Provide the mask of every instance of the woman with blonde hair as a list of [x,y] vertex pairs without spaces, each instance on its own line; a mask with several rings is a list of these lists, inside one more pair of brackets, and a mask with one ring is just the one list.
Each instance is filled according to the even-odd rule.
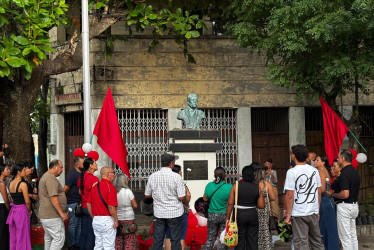
[[129,228],[130,232],[123,235],[117,235],[115,243],[115,250],[134,250],[136,247],[136,232],[131,232],[132,228],[135,229],[134,224],[135,226],[135,218],[134,211],[138,206],[133,193],[128,185],[129,179],[125,174],[118,174],[115,180],[115,188],[116,186],[118,204],[117,211],[117,215],[119,223],[118,224],[118,230],[122,230],[122,228]]

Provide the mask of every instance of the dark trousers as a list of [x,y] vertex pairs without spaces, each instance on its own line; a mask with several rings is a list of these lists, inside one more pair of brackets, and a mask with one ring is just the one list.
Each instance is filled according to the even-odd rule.
[[79,246],[80,250],[93,250],[95,245],[95,236],[93,230],[92,223],[92,219],[88,212],[88,208],[83,208],[83,214],[81,218],[81,232],[79,242]]
[[309,250],[309,243],[312,250],[324,250],[325,248],[322,241],[322,237],[320,232],[318,214],[313,214],[308,216],[292,217],[293,242],[295,249],[300,250]]
[[248,209],[238,209],[237,212],[238,237],[238,243],[235,249],[242,250],[249,250],[258,249],[258,233],[259,227],[258,220],[258,216],[256,208],[252,208]]
[[4,203],[1,203],[0,206],[0,249],[4,250],[8,250],[9,248],[9,237],[10,239],[9,231],[9,227],[6,223],[8,216],[9,212]]
[[153,249],[155,250],[159,250],[163,249],[163,244],[165,237],[166,227],[170,228],[170,236],[171,246],[172,250],[179,250],[181,249],[181,245],[180,241],[181,237],[181,217],[182,216],[174,218],[166,219],[154,217],[154,229],[153,240],[154,238]]

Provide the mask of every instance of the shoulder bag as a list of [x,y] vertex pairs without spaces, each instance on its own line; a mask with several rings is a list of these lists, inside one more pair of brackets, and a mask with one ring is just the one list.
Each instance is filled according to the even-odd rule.
[[223,241],[223,244],[227,246],[228,247],[234,247],[237,245],[238,241],[238,235],[237,218],[237,214],[238,194],[238,181],[236,181],[235,194],[235,221],[232,221],[232,218],[233,212],[231,213],[229,222],[227,226],[226,227],[225,233]]
[[208,218],[208,212],[210,201],[213,197],[216,192],[224,185],[225,185],[225,181],[220,187],[215,190],[211,197],[208,201],[204,201],[203,197],[198,198],[195,202],[195,210],[198,212],[203,214],[205,218]]
[[[83,209],[81,205],[81,201],[79,202],[78,203],[74,210],[75,217],[80,218],[83,214]],[[81,187],[82,193],[83,196],[84,187],[84,183],[82,189]],[[88,176],[87,174],[86,178],[83,179],[83,184],[85,180]]]
[[[269,229],[270,231],[275,230],[277,230],[277,217],[273,216],[271,212],[271,207],[269,198],[268,191],[266,191],[267,197],[268,208],[269,214]],[[264,182],[263,191],[266,186],[266,182]],[[270,188],[272,188],[271,186]]]

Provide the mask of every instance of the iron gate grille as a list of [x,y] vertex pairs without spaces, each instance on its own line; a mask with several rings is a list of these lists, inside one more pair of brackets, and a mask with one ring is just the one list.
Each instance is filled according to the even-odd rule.
[[[168,141],[167,134],[168,130],[167,119],[167,110],[118,110],[117,112],[119,124],[128,152],[128,156],[127,158],[131,179],[130,185],[132,189],[144,189],[148,177],[154,172],[158,170],[160,166],[159,164],[161,155],[168,149]],[[123,171],[116,166],[116,174],[120,173]]]
[[[127,158],[131,179],[130,185],[132,189],[143,189],[150,174],[151,174],[159,169],[160,156],[168,150],[168,139],[167,110],[117,110],[119,124],[129,153]],[[206,119],[201,124],[202,129],[216,129],[221,131],[221,136],[215,139],[216,142],[222,143],[222,149],[216,153],[217,165],[226,169],[229,183],[236,180],[238,176],[237,155],[237,126],[236,109],[203,109],[206,115]],[[123,172],[116,166],[116,174]]]
[[237,109],[203,109],[206,115],[206,119],[202,121],[201,127],[204,129],[215,129],[221,131],[221,135],[220,138],[216,138],[215,141],[216,142],[222,143],[222,149],[216,153],[216,161],[217,167],[221,167],[225,168],[227,175],[227,181],[231,183],[237,179],[239,175],[238,171],[237,156],[238,151],[237,142]]

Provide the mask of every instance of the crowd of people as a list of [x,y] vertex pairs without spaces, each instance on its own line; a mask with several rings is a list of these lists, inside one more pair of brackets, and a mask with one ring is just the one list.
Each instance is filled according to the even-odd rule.
[[[295,249],[358,249],[355,220],[358,214],[358,198],[360,178],[357,172],[352,166],[352,153],[348,150],[342,150],[332,166],[328,165],[328,158],[311,152],[303,145],[291,146],[290,155],[291,161],[284,185],[283,206],[283,217],[280,212],[277,188],[277,172],[273,168],[272,159],[267,159],[263,168],[257,161],[243,168],[241,179],[233,184],[227,183],[225,168],[217,167],[214,171],[214,180],[206,185],[202,199],[209,202],[209,208],[207,212],[207,235],[206,249],[211,249],[218,244],[218,249],[228,249],[218,240],[221,232],[225,231],[235,207],[237,208],[238,243],[235,249],[273,249],[272,232],[269,226],[271,220],[278,222],[282,220],[291,225],[293,233],[292,244]],[[35,168],[31,162],[14,165],[11,170],[7,165],[0,163],[0,249],[31,249],[30,234],[30,221],[34,213],[34,203],[39,200],[38,216],[45,232],[45,249],[61,249],[65,241],[65,224],[68,220],[68,249],[136,249],[136,227],[134,211],[138,206],[133,193],[128,185],[129,179],[124,173],[115,176],[113,168],[103,166],[100,170],[101,180],[93,174],[98,170],[97,162],[98,154],[93,151],[86,156],[81,149],[74,152],[74,166],[67,175],[64,188],[57,178],[63,171],[63,163],[58,160],[51,160],[48,170],[41,178],[37,186],[34,181]],[[161,169],[150,176],[145,189],[145,198],[153,199],[154,219],[153,231],[154,249],[184,249],[191,195],[181,176],[181,167],[175,164],[175,155],[163,154],[161,158]],[[13,180],[7,185],[6,179],[11,175]],[[198,208],[195,203],[196,212],[203,217]]]
[[[70,170],[66,177],[66,183],[63,188],[58,178],[63,171],[63,163],[59,160],[52,160],[49,164],[48,172],[44,173],[37,185],[31,179],[35,167],[30,162],[14,165],[11,170],[7,165],[0,163],[0,249],[31,250],[30,232],[32,215],[34,214],[33,202],[39,201],[38,216],[44,229],[44,249],[62,249],[65,243],[65,223],[68,223],[68,249],[136,249],[136,237],[135,232],[118,233],[129,225],[133,225],[135,221],[134,210],[137,206],[134,196],[128,185],[128,176],[121,174],[115,176],[113,168],[109,167],[102,167],[100,171],[101,181],[93,173],[98,170],[97,164],[98,154],[93,151],[86,156],[81,149],[74,152],[74,168]],[[6,180],[9,176],[13,176],[12,181],[7,185]],[[82,208],[79,214],[77,207]]]
[[[227,183],[225,170],[220,167],[215,168],[214,181],[207,184],[205,188],[203,199],[210,202],[207,217],[208,235],[206,243],[206,249],[212,249],[218,242],[218,249],[228,249],[225,245],[218,240],[220,233],[225,230],[235,206],[235,195],[238,195],[237,207],[238,243],[235,249],[273,249],[272,232],[269,227],[270,220],[274,218],[278,222],[283,219],[287,223],[292,225],[293,237],[291,246],[295,249],[344,249],[349,250],[358,248],[355,220],[358,214],[358,195],[360,183],[359,173],[352,167],[352,152],[348,150],[342,150],[332,166],[328,166],[328,159],[324,156],[311,152],[303,145],[294,145],[290,151],[290,168],[287,172],[284,188],[283,203],[283,218],[281,216],[279,205],[277,199],[277,173],[273,168],[271,159],[266,159],[263,169],[257,161],[242,169],[242,177],[240,181],[234,184]],[[162,169],[150,176],[145,193],[146,198],[154,198],[154,214],[155,218],[154,231],[154,249],[161,249],[167,228],[174,232],[171,236],[172,249],[185,249],[179,242],[185,235],[181,221],[184,206],[182,201],[189,199],[181,177],[173,172],[174,164],[174,155],[163,156]],[[195,204],[196,211],[202,215],[204,211],[199,211],[199,206]]]

